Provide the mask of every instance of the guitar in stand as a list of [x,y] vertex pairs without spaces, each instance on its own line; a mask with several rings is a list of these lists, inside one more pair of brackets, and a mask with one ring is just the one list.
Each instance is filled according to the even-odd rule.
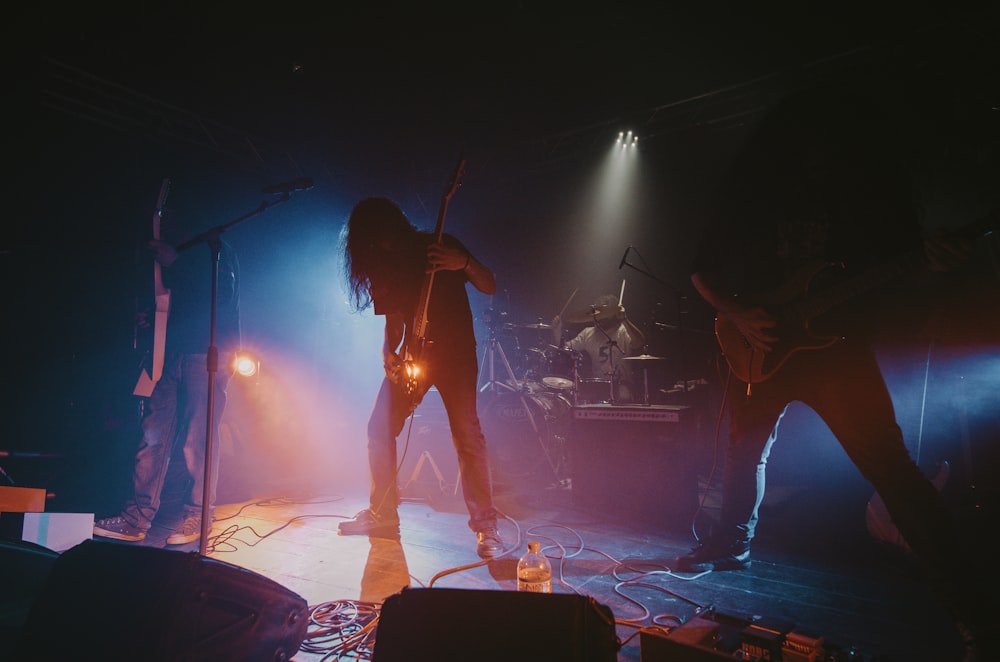
[[[143,364],[140,375],[133,391],[134,395],[145,398],[151,395],[155,386],[162,374],[167,326],[170,308],[170,290],[164,287],[160,262],[153,260],[153,293],[154,311],[152,345],[144,353]],[[152,237],[155,241],[160,239],[160,227],[166,201],[170,186],[170,180],[165,178],[162,183],[153,217]],[[138,325],[137,325],[134,342],[138,350]]]

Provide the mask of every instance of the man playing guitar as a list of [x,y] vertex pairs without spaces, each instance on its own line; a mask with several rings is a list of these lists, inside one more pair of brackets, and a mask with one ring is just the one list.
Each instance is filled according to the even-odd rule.
[[[969,640],[984,603],[962,582],[971,567],[961,556],[961,543],[941,495],[910,457],[894,412],[893,404],[871,346],[872,323],[888,302],[856,288],[820,314],[800,300],[861,277],[908,250],[918,256],[924,274],[951,269],[970,257],[972,242],[969,236],[924,241],[907,182],[896,159],[898,145],[882,149],[893,126],[880,120],[873,102],[828,82],[785,100],[758,128],[720,198],[720,218],[706,233],[692,268],[692,284],[705,301],[717,311],[717,337],[732,370],[727,389],[729,440],[723,469],[721,522],[697,548],[675,560],[672,569],[687,572],[747,569],[764,491],[765,467],[787,405],[799,400],[819,414],[864,477],[873,484],[900,531],[955,618],[962,636]],[[896,299],[920,291],[911,284],[893,291]]]
[[[460,241],[451,235],[423,232],[414,227],[396,204],[386,198],[368,198],[355,205],[342,234],[346,278],[353,307],[360,312],[373,305],[375,314],[385,316],[385,336],[382,353],[386,376],[381,386],[368,425],[368,449],[371,478],[370,507],[338,526],[342,535],[399,536],[396,439],[416,404],[432,385],[436,386],[446,410],[459,462],[463,494],[470,517],[468,523],[477,536],[477,553],[487,559],[503,552],[493,499],[486,444],[477,411],[477,384],[478,366],[473,320],[466,287],[467,282],[489,296],[497,289],[494,273],[476,259]],[[413,334],[425,276],[435,275],[427,307],[426,337],[417,339]],[[408,350],[420,341],[419,363],[409,365]]]

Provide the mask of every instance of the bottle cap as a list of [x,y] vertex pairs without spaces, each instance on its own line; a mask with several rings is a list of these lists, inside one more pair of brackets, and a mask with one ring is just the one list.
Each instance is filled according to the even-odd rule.
[[527,544],[528,551],[537,553],[540,549],[540,543],[536,541],[529,541]]

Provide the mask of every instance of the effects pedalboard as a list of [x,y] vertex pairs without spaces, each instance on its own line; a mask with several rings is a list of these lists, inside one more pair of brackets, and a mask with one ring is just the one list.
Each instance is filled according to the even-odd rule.
[[641,662],[714,662],[735,660],[781,662],[856,662],[875,661],[880,658],[866,656],[850,647],[844,647],[825,641],[825,637],[801,629],[790,623],[765,617],[743,617],[724,614],[709,608],[692,617],[683,624],[667,632],[654,628],[640,631]]

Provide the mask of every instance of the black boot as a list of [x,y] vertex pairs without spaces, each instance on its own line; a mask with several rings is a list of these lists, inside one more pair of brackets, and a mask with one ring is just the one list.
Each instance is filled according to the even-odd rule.
[[337,526],[341,535],[365,535],[382,538],[399,538],[400,534],[398,516],[395,512],[377,517],[368,508],[357,513],[354,518],[342,522]]
[[742,570],[750,567],[750,545],[748,541],[736,542],[723,542],[716,540],[708,540],[690,552],[674,560],[671,566],[672,570],[680,572],[702,572],[732,570]]

